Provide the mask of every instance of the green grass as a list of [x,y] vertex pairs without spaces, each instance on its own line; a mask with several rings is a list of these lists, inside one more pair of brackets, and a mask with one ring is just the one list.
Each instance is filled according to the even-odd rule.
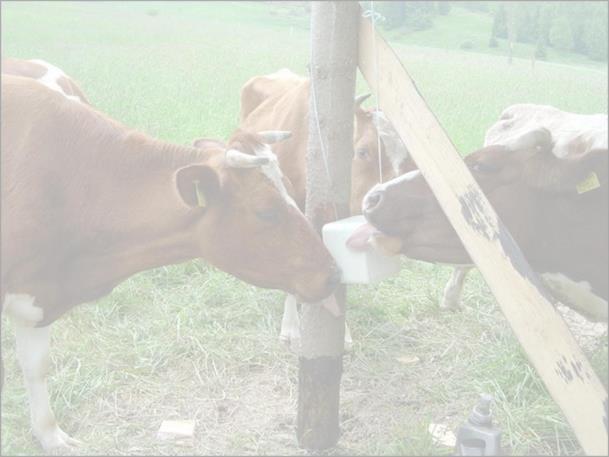
[[[80,454],[305,454],[296,446],[294,430],[297,395],[297,359],[277,342],[283,294],[251,287],[198,261],[137,274],[100,301],[79,307],[54,325],[50,386],[53,406],[64,429],[86,443]],[[451,450],[434,444],[426,432],[428,423],[445,423],[455,429],[483,391],[495,394],[497,421],[504,431],[504,443],[513,454],[575,454],[582,453],[563,417],[529,364],[479,274],[472,274],[465,291],[466,310],[456,313],[441,312],[437,305],[450,269],[406,260],[400,275],[375,286],[350,287],[348,320],[355,340],[354,352],[345,358],[341,414],[342,439],[331,454],[449,454]],[[44,3],[2,3],[2,53],[6,56],[47,59],[77,79],[93,104],[124,123],[165,139],[185,144],[198,136],[226,137],[237,126],[240,86],[251,76],[286,67],[304,74],[308,57],[308,19],[294,6],[247,3]],[[396,50],[462,154],[480,146],[485,131],[507,105],[519,102],[548,103],[567,110],[586,113],[607,111],[607,70],[539,62],[533,70],[528,60],[517,59],[508,67],[504,57],[457,50],[427,38],[411,44],[396,43]],[[15,356],[11,322],[3,320],[2,342],[6,375],[2,401],[2,455],[37,455],[41,453],[30,432],[25,394]],[[194,440],[179,444],[156,441],[155,434],[162,420],[170,418],[197,419]],[[585,349],[606,386],[607,382],[607,338],[590,339]],[[397,358],[416,354],[420,362],[403,365]]]

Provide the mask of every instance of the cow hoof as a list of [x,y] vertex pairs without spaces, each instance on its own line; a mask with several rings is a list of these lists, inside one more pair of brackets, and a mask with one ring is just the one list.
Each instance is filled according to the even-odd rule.
[[459,299],[445,298],[445,299],[441,301],[439,307],[443,310],[458,311],[462,309],[462,305]]
[[344,352],[347,353],[351,353],[353,350],[353,341],[351,340],[345,340],[344,343]]
[[74,449],[82,445],[82,442],[71,437],[56,425],[53,430],[38,434],[38,438],[44,451],[51,453],[63,452],[67,450]]
[[288,333],[290,334],[280,334],[279,339],[291,352],[298,353],[300,349],[300,334]]

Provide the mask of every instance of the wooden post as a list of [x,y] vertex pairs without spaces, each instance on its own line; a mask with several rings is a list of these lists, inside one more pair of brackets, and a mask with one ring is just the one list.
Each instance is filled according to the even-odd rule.
[[[607,416],[607,393],[561,317],[552,304],[552,298],[548,295],[516,244],[473,178],[447,135],[417,89],[415,84],[389,45],[377,34],[379,81],[385,95],[381,99],[381,108],[392,122],[407,147],[474,262],[481,272],[520,342],[553,398],[561,408],[572,427],[585,452],[594,455],[608,455]],[[376,79],[374,60],[374,31],[369,21],[361,18],[359,34],[359,68],[374,90]]]
[[[309,129],[307,163],[307,182],[306,215],[318,230],[326,223],[349,215],[349,206],[351,163],[353,155],[353,135],[354,103],[357,57],[357,36],[359,7],[357,2],[313,2],[312,7],[311,25],[312,47]],[[341,287],[335,295],[338,306],[343,311],[341,316],[333,315],[324,307],[319,304],[305,304],[302,309],[301,328],[301,350],[299,360],[299,385],[297,433],[300,446],[309,449],[323,449],[336,445],[340,434],[339,423],[339,396],[344,346],[344,328],[345,288]]]

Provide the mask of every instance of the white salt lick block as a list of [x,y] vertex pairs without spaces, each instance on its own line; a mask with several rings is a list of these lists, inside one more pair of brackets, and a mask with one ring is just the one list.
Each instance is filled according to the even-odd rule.
[[370,247],[369,249],[361,251],[349,248],[346,243],[350,236],[357,228],[366,223],[365,217],[359,215],[325,224],[322,230],[322,237],[325,245],[342,271],[342,284],[367,284],[374,283],[398,273],[400,268],[399,256],[387,256]]

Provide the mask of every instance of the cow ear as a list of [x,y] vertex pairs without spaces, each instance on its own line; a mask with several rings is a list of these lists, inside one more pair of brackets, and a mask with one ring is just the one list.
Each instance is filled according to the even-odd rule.
[[226,144],[219,140],[207,138],[198,138],[193,141],[192,145],[199,149],[205,149],[213,147],[218,147],[224,149],[226,148]]
[[547,153],[541,160],[530,159],[527,164],[526,173],[527,181],[534,187],[538,187],[550,192],[583,194],[606,185],[608,160],[609,156],[607,149],[593,149],[582,153],[574,154],[564,158],[558,158],[551,152]]
[[191,208],[206,208],[218,199],[221,191],[220,178],[217,172],[212,168],[206,165],[191,165],[178,170],[175,175],[175,182],[178,193],[184,203]]
[[607,149],[593,149],[582,153],[576,154],[561,160],[563,167],[564,177],[563,188],[566,187],[571,191],[575,190],[580,195],[607,185],[607,171],[609,153]]

